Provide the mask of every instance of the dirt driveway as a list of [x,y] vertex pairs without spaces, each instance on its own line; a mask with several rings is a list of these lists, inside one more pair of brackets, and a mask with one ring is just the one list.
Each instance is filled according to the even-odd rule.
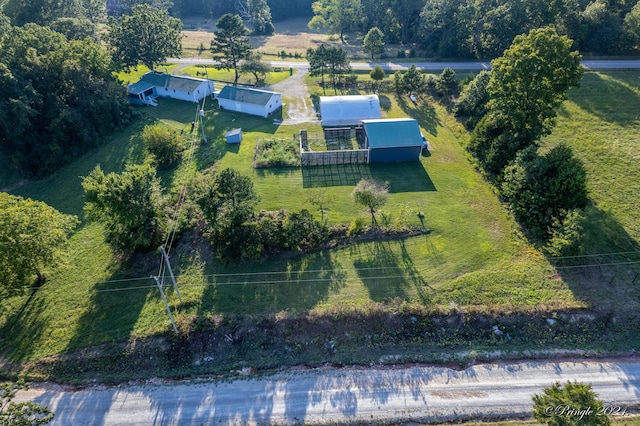
[[317,115],[310,97],[310,93],[305,83],[305,77],[308,73],[308,69],[298,69],[293,76],[279,83],[270,86],[269,89],[274,91],[281,92],[283,96],[289,99],[289,104],[287,112],[287,117],[284,117],[283,124],[315,123],[319,122]]

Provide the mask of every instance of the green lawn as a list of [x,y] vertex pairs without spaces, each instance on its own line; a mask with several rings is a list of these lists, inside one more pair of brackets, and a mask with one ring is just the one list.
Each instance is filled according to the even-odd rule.
[[[222,70],[212,66],[190,66],[180,70],[180,74],[187,74],[195,77],[204,78],[208,78],[217,81],[222,81],[233,82],[235,78],[235,72],[232,70]],[[274,71],[267,73],[264,83],[266,85],[271,85],[282,81],[290,76],[289,70],[274,69]],[[240,74],[239,82],[245,84],[256,84],[255,78],[252,74]]]
[[[182,322],[196,315],[203,317],[234,314],[268,315],[299,313],[320,313],[402,304],[429,311],[447,312],[459,308],[484,312],[531,312],[586,307],[624,297],[636,304],[625,286],[623,295],[580,286],[575,280],[563,280],[547,260],[527,243],[493,191],[469,162],[463,147],[467,133],[442,107],[424,102],[417,107],[384,93],[381,97],[387,117],[415,116],[435,150],[415,163],[253,170],[253,154],[257,137],[291,138],[302,129],[320,131],[306,125],[284,126],[269,120],[216,109],[215,101],[207,101],[204,119],[208,143],[199,145],[175,167],[158,171],[166,190],[174,194],[200,170],[211,166],[235,168],[252,179],[261,198],[258,209],[311,209],[319,218],[319,214],[305,199],[310,190],[319,187],[335,198],[327,217],[330,224],[346,224],[359,216],[371,220],[351,199],[351,190],[361,178],[372,177],[389,181],[391,195],[384,209],[390,223],[402,227],[408,225],[427,227],[430,232],[416,237],[365,241],[303,255],[288,255],[266,261],[225,265],[212,258],[209,245],[189,233],[175,243],[171,254],[184,302],[179,305],[176,295],[169,291],[169,302]],[[158,274],[159,256],[154,253],[123,257],[116,254],[103,242],[100,225],[84,223],[68,244],[69,255],[65,264],[49,272],[49,281],[33,295],[0,301],[0,347],[15,361],[31,360],[84,346],[147,336],[168,330],[169,324],[161,299],[150,275]],[[127,161],[139,163],[147,158],[137,135],[144,125],[156,119],[187,133],[198,109],[194,104],[162,99],[158,108],[140,108],[146,115],[93,151],[44,181],[30,182],[12,192],[42,200],[65,212],[81,215],[83,201],[80,180],[98,163],[106,171],[121,171]],[[241,145],[227,145],[223,137],[226,130],[241,126],[245,137]],[[418,218],[418,211],[424,213],[424,224]],[[319,94],[319,87],[311,87],[312,93]],[[189,136],[200,140],[198,132]]]

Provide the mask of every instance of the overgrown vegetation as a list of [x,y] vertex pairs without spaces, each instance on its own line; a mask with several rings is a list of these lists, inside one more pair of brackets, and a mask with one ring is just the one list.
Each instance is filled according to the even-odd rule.
[[293,138],[279,139],[262,138],[257,141],[256,146],[254,163],[254,167],[258,168],[279,167],[294,167],[300,165],[300,149],[297,141]]
[[3,95],[0,101],[0,151],[4,152],[5,166],[17,169],[23,176],[40,178],[53,172],[74,159],[99,145],[105,136],[112,133],[130,118],[130,110],[122,88],[112,75],[113,65],[106,51],[99,45],[89,39],[69,41],[61,34],[35,24],[27,24],[23,27],[9,27],[0,37],[0,85]]

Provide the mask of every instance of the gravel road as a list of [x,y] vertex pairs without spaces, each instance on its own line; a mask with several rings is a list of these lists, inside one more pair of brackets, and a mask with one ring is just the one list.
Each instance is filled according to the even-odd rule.
[[385,421],[439,421],[485,417],[513,418],[531,415],[532,396],[554,382],[572,380],[589,383],[610,410],[617,411],[619,416],[638,409],[640,398],[640,361],[591,362],[586,361],[502,363],[476,365],[463,371],[440,367],[366,368],[317,369],[280,373],[267,377],[238,379],[233,381],[135,385],[110,388],[97,387],[74,391],[47,384],[32,387],[30,391],[18,393],[17,401],[30,399],[49,406],[57,413],[52,425],[209,425],[326,424]]

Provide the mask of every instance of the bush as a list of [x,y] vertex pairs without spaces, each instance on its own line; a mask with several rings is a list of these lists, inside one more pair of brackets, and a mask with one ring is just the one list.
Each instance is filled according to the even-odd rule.
[[347,231],[347,235],[350,236],[357,235],[362,232],[366,225],[365,219],[362,217],[355,217],[351,222]]
[[147,149],[155,158],[158,163],[164,165],[170,164],[179,159],[184,148],[185,142],[183,137],[174,130],[166,126],[158,125],[147,125],[143,130],[141,136],[144,143]]
[[[535,146],[528,148],[519,153],[514,163],[505,169],[502,193],[507,199],[518,221],[537,238],[546,241],[553,237],[552,224],[562,220],[564,211],[585,207],[588,201],[586,186],[586,172],[580,160],[574,157],[570,148],[565,145],[559,145],[544,155],[537,155]],[[569,232],[569,229],[562,231],[562,226],[556,223],[556,232]]]
[[611,424],[609,417],[603,414],[604,407],[602,401],[598,400],[590,385],[573,382],[567,382],[564,386],[557,382],[551,386],[544,389],[542,394],[533,395],[533,418],[541,423],[555,426],[574,425],[607,426]]
[[299,166],[301,162],[298,144],[295,139],[264,139],[258,141],[256,147],[254,165],[255,168],[282,167],[291,166]]
[[586,218],[584,212],[578,208],[570,211],[562,213],[560,218],[554,218],[551,226],[549,243],[544,247],[544,251],[551,256],[557,257],[566,256],[573,256],[581,254],[583,250],[583,235]]

